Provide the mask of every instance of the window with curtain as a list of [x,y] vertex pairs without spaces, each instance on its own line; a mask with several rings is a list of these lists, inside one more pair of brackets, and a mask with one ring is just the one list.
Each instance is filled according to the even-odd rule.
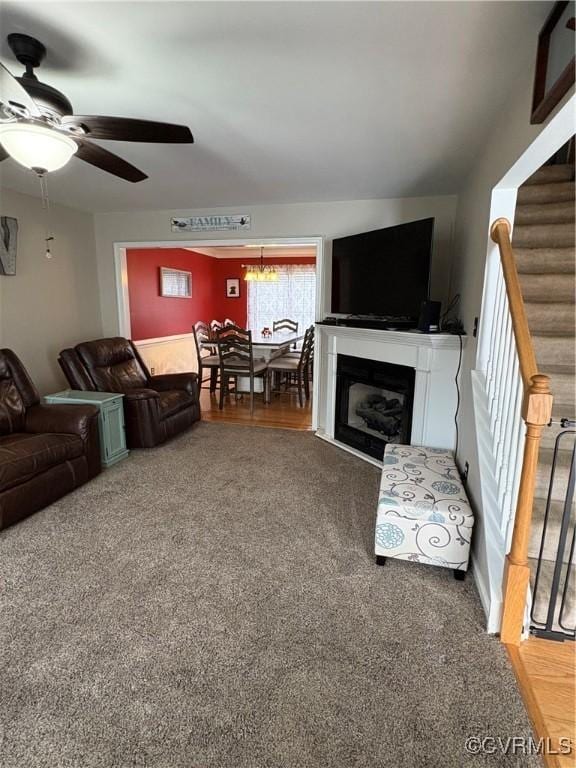
[[272,329],[273,321],[288,318],[298,322],[299,332],[302,332],[315,321],[316,270],[314,263],[304,265],[275,265],[278,275],[278,280],[274,282],[246,282],[247,300],[248,328],[257,333],[265,327]]

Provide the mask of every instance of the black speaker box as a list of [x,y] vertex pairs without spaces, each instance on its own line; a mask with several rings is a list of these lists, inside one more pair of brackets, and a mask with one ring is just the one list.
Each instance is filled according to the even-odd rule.
[[421,305],[420,314],[417,327],[419,331],[426,333],[438,332],[439,330],[440,315],[441,309],[441,302],[435,301],[424,301]]

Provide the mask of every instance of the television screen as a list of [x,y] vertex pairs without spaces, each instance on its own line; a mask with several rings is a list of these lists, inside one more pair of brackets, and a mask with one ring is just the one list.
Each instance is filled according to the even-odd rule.
[[350,315],[373,315],[385,317],[404,317],[418,319],[421,303],[429,298],[430,268],[434,218],[422,220],[333,240],[332,259],[332,312]]

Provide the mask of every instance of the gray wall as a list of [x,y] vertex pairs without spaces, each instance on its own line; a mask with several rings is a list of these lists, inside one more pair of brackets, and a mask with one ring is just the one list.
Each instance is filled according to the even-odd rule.
[[[65,381],[57,363],[57,353],[65,346],[87,339],[101,336],[102,328],[95,251],[93,218],[91,214],[56,205],[51,206],[48,218],[40,199],[3,189],[0,201],[1,215],[16,217],[19,224],[16,276],[0,276],[0,345],[13,349],[24,363],[42,394],[65,387]],[[45,258],[45,241],[47,224],[55,238],[51,246],[54,258],[50,261]]]
[[[329,263],[332,238],[432,216],[436,217],[434,256],[432,274],[432,295],[443,301],[447,299],[452,256],[452,239],[456,202],[456,196],[440,196],[416,198],[346,201],[337,202],[254,206],[241,205],[224,208],[196,210],[162,210],[156,211],[95,214],[95,220],[98,266],[101,289],[101,305],[105,334],[118,333],[118,319],[114,263],[114,243],[129,242],[180,242],[188,240],[209,240],[319,236],[326,238]],[[171,216],[208,215],[215,213],[236,213],[251,214],[253,227],[247,232],[171,233],[170,222]]]

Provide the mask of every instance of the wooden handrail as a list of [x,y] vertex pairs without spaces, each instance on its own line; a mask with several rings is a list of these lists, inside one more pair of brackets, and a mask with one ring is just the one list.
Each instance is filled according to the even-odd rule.
[[498,218],[492,225],[490,231],[491,238],[499,246],[501,262],[506,288],[519,361],[520,369],[525,389],[529,387],[532,377],[538,374],[538,369],[531,336],[526,315],[523,298],[510,237],[511,229],[510,223],[504,218]]
[[550,392],[549,377],[539,373],[527,319],[513,250],[510,238],[511,226],[505,218],[499,218],[492,225],[490,231],[491,238],[498,245],[524,391],[522,417],[526,425],[526,436],[511,547],[506,559],[503,593],[503,610],[500,636],[503,642],[516,645],[520,644],[530,573],[528,562],[528,553],[538,458],[542,430],[550,422],[553,398]]

